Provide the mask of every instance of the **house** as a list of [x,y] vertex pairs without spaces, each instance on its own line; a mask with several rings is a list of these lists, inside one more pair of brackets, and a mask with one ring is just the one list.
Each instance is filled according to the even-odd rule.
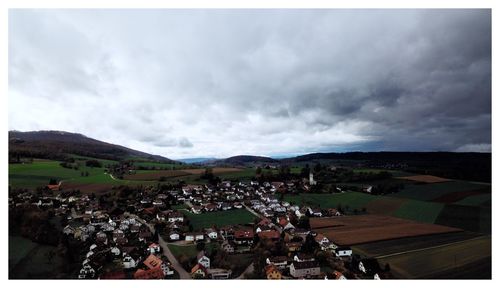
[[219,268],[214,268],[216,269],[207,269],[207,273],[209,278],[214,279],[229,279],[231,276],[232,272],[233,271]]
[[251,230],[238,230],[234,231],[234,242],[237,244],[242,245],[246,244],[250,245],[253,244],[254,232]]
[[155,268],[146,270],[140,269],[137,270],[134,274],[134,279],[164,279],[164,273],[160,266]]
[[175,231],[171,231],[169,234],[169,240],[172,241],[178,241],[180,239],[180,235],[179,233]]
[[313,255],[304,253],[298,253],[294,256],[293,260],[297,262],[310,262],[315,261],[315,259]]
[[293,253],[299,251],[302,246],[302,243],[300,242],[287,242],[289,243],[285,243],[285,244],[289,251],[289,253]]
[[366,186],[368,187],[364,187],[362,188],[363,192],[370,193],[372,193],[373,187],[374,186]]
[[350,247],[344,246],[340,246],[335,249],[335,255],[338,257],[348,257],[352,255],[352,249]]
[[318,217],[322,217],[322,214],[321,209],[317,208],[312,208],[308,207],[308,211],[311,216]]
[[378,274],[382,273],[383,272],[376,258],[368,258],[360,261],[358,265],[358,269],[364,274],[375,277],[376,274],[378,278],[380,278]]
[[110,252],[116,257],[120,255],[121,253],[120,249],[119,248],[115,246],[116,247],[111,248]]
[[312,261],[298,262],[294,261],[290,266],[290,275],[294,277],[295,278],[308,278],[312,276],[319,276],[321,272],[320,271],[320,267],[317,261]]
[[122,258],[122,262],[124,269],[126,269],[135,268],[137,265],[137,263],[134,258],[133,259],[131,255],[124,255],[123,260]]
[[168,214],[168,222],[183,222],[184,220],[184,216],[181,212],[175,211]]
[[320,233],[318,233],[315,237],[316,242],[321,245],[324,246],[324,245],[328,245],[330,242],[330,240],[322,234]]
[[202,265],[198,263],[191,269],[191,274],[192,278],[206,278],[208,273],[207,269]]
[[70,225],[66,225],[63,230],[63,233],[67,235],[74,234],[75,232],[75,228],[71,227]]
[[271,231],[263,231],[258,233],[259,240],[260,239],[269,239],[273,241],[276,241],[280,239],[280,234],[278,231],[274,230],[269,230]]
[[205,230],[205,232],[210,239],[216,239],[218,238],[218,234],[216,230],[211,228],[209,228]]
[[278,280],[282,279],[282,274],[275,265],[269,265],[265,267],[266,278],[270,280]]
[[193,205],[191,209],[192,211],[192,213],[197,214],[201,214],[202,212],[202,207],[200,206]]
[[334,208],[331,208],[327,210],[328,214],[328,216],[341,216],[341,214],[338,210]]
[[149,249],[147,249],[150,254],[153,254],[160,253],[161,248],[159,244],[155,243],[151,243],[148,248]]
[[80,271],[78,278],[81,279],[91,279],[95,278],[95,269],[94,269],[89,265],[84,265]]
[[266,264],[271,265],[281,270],[282,270],[286,269],[288,265],[289,259],[287,256],[273,256],[266,259]]
[[347,279],[342,273],[338,271],[334,271],[333,274],[335,280],[347,280]]
[[206,256],[204,251],[200,251],[197,256],[197,260],[198,264],[199,264],[206,268],[206,269],[210,268],[210,258],[209,258]]
[[204,234],[199,232],[193,232],[191,233],[186,233],[185,237],[185,241],[190,241],[194,242],[195,241],[199,241],[204,240]]
[[222,248],[225,252],[230,253],[234,253],[235,249],[234,251],[234,246],[229,243],[228,241],[224,241],[222,244]]

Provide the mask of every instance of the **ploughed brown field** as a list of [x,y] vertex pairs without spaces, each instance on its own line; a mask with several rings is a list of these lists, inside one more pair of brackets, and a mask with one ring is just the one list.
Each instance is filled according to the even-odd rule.
[[420,182],[429,183],[437,183],[451,181],[450,179],[443,178],[435,176],[429,175],[416,175],[412,176],[396,177],[394,178],[409,180]]
[[439,225],[415,222],[390,216],[380,215],[358,215],[354,216],[347,216],[324,218],[310,218],[310,224],[312,229],[317,232],[323,234],[338,245],[353,245],[378,241],[425,235],[462,231],[461,229]]
[[[157,180],[161,177],[171,178],[192,175],[200,175],[205,173],[205,169],[183,169],[181,170],[166,170],[154,171],[129,175],[125,175],[123,179],[130,180],[144,180],[142,181],[151,180]],[[235,168],[231,168],[220,167],[216,168],[212,168],[212,174],[218,174],[242,171],[244,169]]]

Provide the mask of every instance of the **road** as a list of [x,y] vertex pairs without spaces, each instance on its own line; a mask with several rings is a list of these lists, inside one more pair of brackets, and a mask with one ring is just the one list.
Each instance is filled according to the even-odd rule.
[[[243,205],[247,211],[248,211],[254,215],[260,218],[261,219],[262,219],[266,218],[255,211],[244,204]],[[273,223],[270,223],[270,226],[275,229],[281,234],[282,232],[282,228],[277,225]]]
[[[158,244],[162,247],[163,253],[168,259],[172,266],[175,271],[180,275],[180,279],[192,279],[191,275],[187,272],[177,260],[170,250],[168,246],[166,241],[159,235],[159,242]],[[142,219],[137,216],[136,215],[136,219],[148,227],[153,234],[155,232],[154,227],[150,224],[149,224]]]
[[251,273],[255,270],[254,269],[253,261],[241,274],[240,276],[235,279],[245,279],[245,274],[250,273]]

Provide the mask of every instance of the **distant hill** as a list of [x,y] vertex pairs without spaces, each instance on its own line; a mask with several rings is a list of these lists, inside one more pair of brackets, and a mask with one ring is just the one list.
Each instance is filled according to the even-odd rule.
[[279,163],[279,161],[275,159],[268,157],[259,156],[245,155],[237,155],[239,156],[235,156],[220,160],[216,161],[217,164],[228,165],[245,166],[249,165],[262,164],[266,164]]
[[200,164],[212,162],[220,159],[214,158],[186,158],[184,159],[177,159],[177,161],[188,164]]
[[47,158],[45,159],[63,160],[68,157],[68,153],[88,157],[113,160],[122,160],[130,158],[142,158],[154,161],[166,163],[173,163],[174,161],[164,157],[150,154],[125,147],[108,143],[87,137],[81,134],[59,131],[33,131],[29,132],[9,131],[9,160],[18,157]]

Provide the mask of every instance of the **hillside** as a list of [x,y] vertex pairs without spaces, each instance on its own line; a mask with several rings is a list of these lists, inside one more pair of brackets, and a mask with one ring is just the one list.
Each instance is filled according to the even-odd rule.
[[279,161],[278,160],[267,157],[258,156],[246,155],[237,155],[239,156],[235,156],[227,158],[222,160],[216,161],[218,165],[235,165],[244,166],[248,165],[265,164],[279,163]]
[[87,157],[114,160],[122,160],[130,158],[141,158],[164,163],[169,163],[176,162],[158,155],[153,155],[118,145],[108,143],[87,137],[81,134],[59,131],[33,131],[29,132],[9,131],[9,161],[11,162],[21,157],[41,158],[59,160],[64,160],[70,154],[74,154]]

